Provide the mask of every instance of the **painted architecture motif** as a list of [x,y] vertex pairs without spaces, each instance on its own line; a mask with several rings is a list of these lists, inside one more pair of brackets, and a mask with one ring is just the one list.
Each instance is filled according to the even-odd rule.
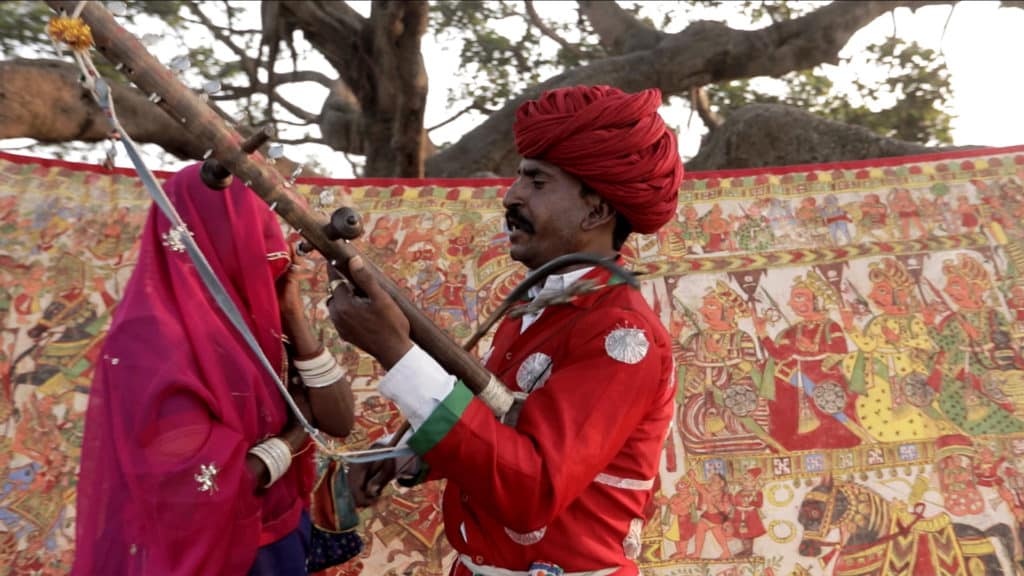
[[[1024,563],[1024,148],[974,151],[954,158],[909,158],[843,167],[825,166],[790,171],[687,175],[676,220],[657,235],[632,238],[625,249],[628,265],[644,273],[643,292],[675,338],[679,385],[676,420],[665,445],[662,475],[642,533],[639,562],[647,576],[718,575],[1013,574]],[[75,475],[87,394],[99,347],[132,266],[148,199],[133,175],[0,155],[0,563],[16,574],[67,572],[74,544]],[[502,181],[473,181],[472,185],[403,187],[320,181],[299,186],[314,207],[330,211],[337,196],[351,194],[367,223],[359,248],[386,271],[455,340],[465,340],[523,276],[508,258],[500,208]],[[443,575],[451,560],[442,529],[438,483],[393,491],[363,515],[364,555],[334,573]],[[398,427],[401,414],[374,391],[380,367],[350,347],[333,340],[330,347],[347,366],[359,404],[358,425],[346,443],[358,449]],[[325,277],[319,260],[301,261],[310,314],[331,335],[324,307]]]

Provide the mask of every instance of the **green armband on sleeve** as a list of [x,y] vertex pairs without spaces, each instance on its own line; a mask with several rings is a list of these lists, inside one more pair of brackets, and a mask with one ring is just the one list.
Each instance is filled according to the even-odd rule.
[[459,420],[473,398],[473,393],[459,380],[455,385],[452,391],[415,432],[407,443],[417,455],[422,455],[428,452],[447,435]]

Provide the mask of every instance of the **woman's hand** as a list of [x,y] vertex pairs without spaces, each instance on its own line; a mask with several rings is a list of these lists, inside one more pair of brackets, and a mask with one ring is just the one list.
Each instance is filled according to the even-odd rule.
[[283,317],[304,317],[304,307],[300,291],[300,284],[298,276],[298,268],[296,264],[296,257],[293,246],[289,245],[288,248],[290,264],[285,272],[277,281],[277,291],[280,309]]

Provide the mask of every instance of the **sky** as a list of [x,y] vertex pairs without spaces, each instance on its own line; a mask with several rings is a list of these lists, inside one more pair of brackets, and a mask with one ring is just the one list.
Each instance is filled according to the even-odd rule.
[[[951,76],[953,98],[947,103],[953,115],[952,130],[954,144],[1002,146],[1024,144],[1024,108],[1019,101],[1024,90],[1024,76],[1017,61],[1024,52],[1024,9],[1000,9],[997,1],[959,2],[951,12],[951,6],[928,6],[913,12],[903,7],[885,15],[856,33],[839,56],[853,58],[853,63],[843,66],[826,66],[824,71],[842,91],[856,79],[876,80],[884,73],[862,54],[864,47],[896,33],[902,38],[942,52]],[[430,81],[425,125],[436,125],[452,115],[447,99],[454,82],[473,81],[459,71],[459,43],[437,39],[429,32],[423,37],[422,50]],[[752,27],[731,9],[705,10],[674,2],[645,2],[644,11],[657,23],[666,11],[675,11],[675,23],[664,31],[677,32],[695,18],[720,19],[736,29]],[[677,98],[661,110],[668,124],[680,130],[680,150],[685,159],[695,155],[705,128]],[[343,155],[320,145],[285,145],[285,153],[294,160],[315,159],[328,176],[343,178],[353,176],[353,167]],[[480,114],[469,114],[430,134],[435,142],[454,141],[484,119]],[[576,21],[575,1],[547,1],[534,4],[543,18]],[[317,111],[326,91],[318,86],[304,83],[281,92],[307,104],[309,110]],[[45,157],[55,156],[51,147],[29,146],[30,140],[0,140],[0,150]],[[152,52],[168,63],[181,48],[181,41],[167,35],[151,46]],[[99,143],[82,147],[83,152],[64,155],[69,159],[96,162],[103,160],[108,145]],[[175,169],[185,164],[148,146],[151,168]],[[330,66],[317,55],[300,62],[300,68],[319,69],[333,75]],[[500,22],[501,29],[514,37],[522,32],[522,21]],[[754,80],[755,87],[770,90],[776,81],[767,78]],[[348,2],[357,10],[368,15],[369,1]],[[258,11],[252,9],[247,27],[259,28]],[[117,165],[130,165],[122,151],[115,160]],[[187,43],[213,41],[197,36]],[[202,79],[192,77],[190,84],[202,85]]]

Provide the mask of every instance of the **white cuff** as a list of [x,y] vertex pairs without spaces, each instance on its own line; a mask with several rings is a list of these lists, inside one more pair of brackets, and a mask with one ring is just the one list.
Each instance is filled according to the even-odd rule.
[[414,344],[412,348],[390,369],[378,385],[381,395],[396,403],[414,430],[419,428],[436,408],[453,390],[455,378],[446,372],[435,360]]

